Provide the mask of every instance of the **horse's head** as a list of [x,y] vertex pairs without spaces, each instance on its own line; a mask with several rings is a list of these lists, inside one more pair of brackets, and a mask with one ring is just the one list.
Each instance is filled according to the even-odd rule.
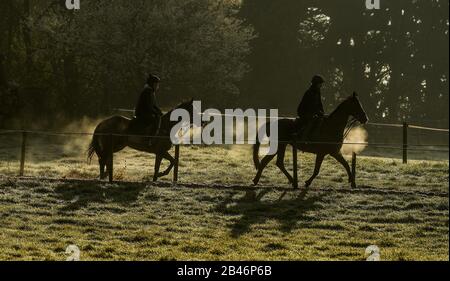
[[350,115],[354,117],[357,121],[363,124],[364,124],[368,123],[369,119],[361,104],[358,96],[356,92],[354,92],[352,96],[350,96],[347,100]]
[[200,113],[201,108],[196,108],[196,106],[193,98],[189,100],[183,102],[175,108],[172,110],[181,109],[187,111],[189,114],[189,116],[191,124],[193,123],[194,119],[194,114],[199,113]]
[[183,102],[174,109],[183,109],[190,113],[189,114],[192,120],[192,118],[194,110],[194,99],[191,99]]

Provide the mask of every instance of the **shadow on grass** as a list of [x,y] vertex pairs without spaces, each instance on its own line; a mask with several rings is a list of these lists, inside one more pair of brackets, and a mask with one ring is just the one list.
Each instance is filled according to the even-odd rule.
[[67,205],[61,208],[60,212],[68,212],[84,208],[91,203],[117,203],[126,206],[136,201],[141,193],[146,188],[146,184],[131,183],[116,185],[106,185],[103,183],[68,183],[60,185],[55,188],[55,192],[63,201],[68,201]]
[[261,190],[258,195],[255,190],[247,191],[244,197],[236,200],[232,198],[236,193],[232,194],[223,202],[217,206],[216,211],[228,215],[241,215],[230,227],[232,237],[236,238],[250,231],[251,226],[257,224],[261,224],[268,220],[277,220],[280,224],[280,230],[284,232],[290,232],[295,229],[298,221],[312,221],[315,219],[304,215],[306,212],[319,209],[321,206],[314,204],[322,199],[325,195],[306,197],[309,190],[305,189],[292,199],[283,200],[287,192],[284,192],[277,201],[262,201],[263,197],[271,190]]

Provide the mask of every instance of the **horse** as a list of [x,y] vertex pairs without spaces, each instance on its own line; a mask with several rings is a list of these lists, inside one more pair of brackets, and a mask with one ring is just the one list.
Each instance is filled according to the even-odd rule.
[[276,155],[277,157],[277,166],[289,180],[294,188],[298,188],[298,184],[289,173],[286,169],[284,163],[285,154],[287,145],[291,144],[299,151],[316,154],[315,167],[313,174],[305,183],[305,187],[308,188],[319,174],[321,166],[325,156],[329,155],[336,159],[346,170],[352,188],[356,188],[355,178],[352,174],[350,167],[340,151],[348,128],[347,125],[350,117],[356,118],[351,123],[353,124],[357,121],[363,124],[367,123],[369,119],[360,102],[357,94],[353,92],[353,95],[344,100],[331,114],[323,119],[321,123],[313,134],[312,139],[308,142],[295,143],[298,129],[297,120],[285,119],[274,121],[279,123],[279,143],[277,151],[274,155],[267,155],[260,162],[259,155],[260,143],[257,141],[253,148],[253,160],[257,173],[253,181],[255,187],[258,183],[265,168]]
[[[157,181],[161,177],[167,176],[175,165],[175,160],[168,152],[172,147],[173,144],[170,138],[171,129],[179,122],[170,120],[171,113],[176,109],[183,109],[189,112],[191,123],[194,110],[193,107],[193,99],[182,103],[178,106],[162,116],[160,129],[158,135],[153,138],[150,146],[149,143],[149,137],[141,135],[144,130],[136,126],[136,119],[131,119],[121,116],[114,116],[101,122],[96,128],[91,142],[88,149],[88,162],[92,160],[94,153],[97,155],[100,169],[100,179],[103,180],[108,175],[112,178],[112,155],[128,147],[140,151],[155,154],[155,161],[153,181]],[[170,164],[164,172],[160,173],[160,167],[163,159],[169,160]],[[108,174],[105,172],[106,167]]]

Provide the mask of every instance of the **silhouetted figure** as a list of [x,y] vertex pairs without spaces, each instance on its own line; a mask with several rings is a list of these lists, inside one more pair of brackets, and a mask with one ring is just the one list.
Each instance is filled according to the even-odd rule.
[[285,157],[286,149],[289,144],[293,145],[299,151],[316,154],[315,168],[313,174],[305,183],[305,187],[309,187],[314,180],[318,175],[325,156],[329,155],[336,159],[345,169],[352,187],[356,188],[355,176],[341,152],[344,140],[344,134],[349,123],[349,118],[352,117],[364,125],[369,121],[369,119],[361,104],[357,94],[353,92],[353,95],[344,100],[331,114],[323,118],[317,134],[312,137],[313,142],[309,143],[304,142],[302,143],[294,142],[295,136],[298,130],[296,122],[290,119],[280,119],[272,122],[278,122],[278,140],[279,142],[276,154],[272,155],[266,155],[261,161],[260,156],[260,144],[258,136],[256,143],[253,148],[253,160],[257,173],[253,181],[256,186],[259,182],[264,170],[273,159],[277,156],[277,166],[289,180],[296,189],[299,185],[294,177],[290,175],[285,166]]
[[[160,78],[152,74],[150,74],[147,79],[146,84],[138,100],[135,110],[135,116],[139,123],[146,131],[149,135],[154,136],[158,135],[161,121],[162,112],[157,105],[156,100],[156,93],[159,88]],[[152,139],[150,139],[149,144],[150,146],[152,143]]]
[[[170,117],[172,111],[177,109],[187,111],[189,115],[190,125],[194,122],[194,99],[182,103],[161,117],[161,129],[159,135],[163,137],[154,141],[149,147],[147,140],[141,136],[122,136],[129,134],[132,123],[135,123],[134,120],[120,116],[113,116],[101,122],[96,128],[90,145],[88,151],[88,160],[90,161],[95,153],[98,157],[98,161],[100,170],[100,178],[103,179],[107,176],[112,180],[113,176],[113,159],[112,154],[116,153],[128,147],[140,151],[155,154],[155,160],[153,181],[157,181],[159,177],[167,176],[177,163],[174,157],[168,152],[173,146],[170,136],[172,129],[178,124],[178,120],[172,121]],[[163,159],[168,160],[170,164],[165,171],[160,172],[161,163]],[[115,135],[109,135],[113,132]]]
[[310,134],[316,127],[324,116],[324,110],[322,102],[321,93],[321,88],[325,80],[319,75],[315,75],[312,79],[310,88],[306,92],[303,97],[297,109],[298,118],[298,125],[300,134],[300,138],[303,142],[308,138]]

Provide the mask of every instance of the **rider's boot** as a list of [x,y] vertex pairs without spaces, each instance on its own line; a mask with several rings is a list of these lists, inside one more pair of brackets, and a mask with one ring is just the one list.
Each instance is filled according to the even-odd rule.
[[153,131],[152,133],[152,129],[149,129],[147,135],[148,133],[149,139],[148,145],[151,146],[152,146],[153,142],[154,144],[152,136],[154,136]]
[[[155,132],[151,133],[150,134],[150,135],[155,136],[155,137],[159,135],[159,133],[161,125],[161,118],[157,118],[156,125],[155,123],[156,127],[156,128]],[[150,138],[149,142],[149,146],[151,146],[154,141],[153,142],[151,141],[155,139],[154,138]],[[150,132],[152,131],[151,129]]]
[[[158,135],[159,135],[159,128],[154,132],[149,134],[153,137],[150,137],[149,142],[149,146],[151,146],[154,142],[155,144],[155,140]],[[154,136],[155,138],[153,138]]]

